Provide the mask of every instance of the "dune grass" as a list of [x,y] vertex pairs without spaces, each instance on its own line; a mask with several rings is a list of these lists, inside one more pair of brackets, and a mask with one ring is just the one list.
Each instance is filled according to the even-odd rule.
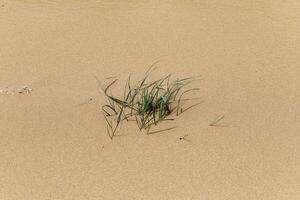
[[[181,102],[194,99],[184,99],[183,96],[188,93],[200,89],[198,88],[185,89],[189,84],[199,79],[196,77],[190,77],[171,81],[171,74],[155,81],[149,81],[149,76],[152,69],[151,67],[145,74],[143,78],[135,84],[131,84],[131,76],[129,76],[125,84],[123,97],[117,97],[111,94],[110,88],[118,81],[115,79],[109,83],[105,88],[98,79],[98,82],[108,100],[107,104],[102,106],[104,117],[107,123],[107,133],[112,140],[115,135],[121,122],[126,121],[135,121],[140,131],[145,130],[147,134],[155,133],[161,131],[150,132],[150,129],[163,121],[174,120],[174,118],[169,118],[174,112],[177,116],[189,109],[199,104],[199,103],[194,104],[184,109]],[[164,130],[170,130],[171,128]]]

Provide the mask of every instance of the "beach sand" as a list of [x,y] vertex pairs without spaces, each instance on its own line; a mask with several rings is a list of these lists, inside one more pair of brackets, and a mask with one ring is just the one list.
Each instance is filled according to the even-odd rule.
[[[0,0],[0,86],[2,90],[0,97],[0,200],[115,200],[119,199],[154,200],[242,200],[300,200],[300,40],[300,2],[296,0],[247,0],[243,1],[233,0],[218,1],[192,0],[109,1],[105,0],[67,1],[45,0]],[[117,76],[119,81],[113,89],[115,95],[122,94],[121,87],[130,73],[138,80],[151,64],[159,60],[157,70],[153,73],[152,80],[172,72],[174,78],[201,74],[202,79],[195,84],[202,89],[193,95],[203,98],[203,103],[175,119],[176,129],[151,135],[140,133],[135,123],[124,123],[120,131],[121,136],[111,141],[106,132],[106,123],[100,108],[106,100],[97,83],[95,76],[102,80],[110,76]],[[223,119],[215,126],[209,126],[213,121],[224,114]],[[30,93],[17,93],[24,86],[31,88]],[[187,134],[186,140],[178,139]]]

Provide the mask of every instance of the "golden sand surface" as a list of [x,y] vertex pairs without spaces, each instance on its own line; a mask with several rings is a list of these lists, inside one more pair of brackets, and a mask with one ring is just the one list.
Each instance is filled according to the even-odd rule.
[[[87,0],[83,1],[67,0],[0,0],[0,169],[0,200],[7,200],[153,200],[300,200],[300,19],[300,0],[294,0],[172,0]],[[202,76],[202,80],[196,84],[202,89],[197,93],[205,102],[175,119],[176,128],[167,132],[150,135],[140,134],[134,123],[123,124],[121,131],[122,136],[111,141],[106,132],[106,124],[100,109],[106,101],[94,77],[104,80],[110,76],[118,76],[120,85],[113,88],[115,95],[122,92],[121,86],[131,72],[135,78],[141,77],[150,64],[158,60],[158,68],[153,75],[154,79],[172,73],[174,77],[183,77],[197,74]],[[218,126],[208,126],[213,120],[224,115]],[[188,141],[178,139],[188,133]]]

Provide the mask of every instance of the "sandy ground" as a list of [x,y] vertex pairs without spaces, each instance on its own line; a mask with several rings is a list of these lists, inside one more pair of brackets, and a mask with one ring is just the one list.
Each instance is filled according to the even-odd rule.
[[[296,0],[226,0],[222,1],[190,0],[119,1],[115,0],[58,1],[54,0],[0,0],[0,86],[2,90],[0,97],[0,200],[107,200],[112,199],[229,200],[300,200],[300,195],[300,43],[300,2]],[[150,136],[139,134],[135,124],[125,124],[121,131],[125,136],[110,140],[106,133],[106,124],[99,108],[105,101],[94,78],[104,79],[109,76],[118,76],[121,84],[130,73],[140,77],[150,64],[161,59],[153,79],[169,73],[182,77],[198,74],[204,78],[198,83],[201,90],[198,94],[205,102],[177,118],[175,130]],[[33,90],[28,94],[7,94],[4,90],[16,91],[27,84]],[[225,115],[220,127],[208,126],[219,115]],[[178,140],[187,133],[190,141]],[[121,92],[116,85],[115,92]]]

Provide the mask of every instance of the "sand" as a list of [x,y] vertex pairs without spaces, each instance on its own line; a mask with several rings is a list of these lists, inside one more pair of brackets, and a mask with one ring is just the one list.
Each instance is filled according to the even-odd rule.
[[[300,199],[300,57],[300,2],[296,0],[247,0],[243,1],[233,0],[218,1],[192,0],[111,1],[105,0],[67,1],[43,0],[0,0],[0,86],[2,90],[0,97],[0,200],[108,200],[113,199],[194,200],[296,200]],[[202,80],[196,84],[202,89],[196,93],[205,102],[175,119],[176,129],[152,135],[141,134],[134,123],[124,124],[120,132],[124,135],[111,141],[106,132],[106,125],[100,109],[106,101],[99,89],[94,76],[102,80],[110,76],[116,76],[120,79],[114,90],[115,94],[122,92],[120,87],[131,72],[138,80],[150,64],[160,59],[152,79],[172,72],[174,77],[183,77],[197,74],[202,76]],[[224,115],[218,126],[209,126],[217,117]],[[26,85],[31,92],[17,93]],[[188,141],[178,139],[187,134]]]

